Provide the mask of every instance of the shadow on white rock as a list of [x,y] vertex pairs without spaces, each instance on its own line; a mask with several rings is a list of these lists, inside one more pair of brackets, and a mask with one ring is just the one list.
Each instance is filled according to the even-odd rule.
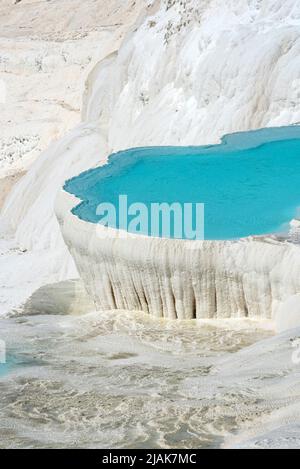
[[94,310],[94,305],[87,294],[83,284],[80,279],[74,279],[72,280],[64,281],[44,286],[35,291],[26,302],[23,309],[22,314],[29,315],[45,314],[58,315],[79,315],[88,313]]

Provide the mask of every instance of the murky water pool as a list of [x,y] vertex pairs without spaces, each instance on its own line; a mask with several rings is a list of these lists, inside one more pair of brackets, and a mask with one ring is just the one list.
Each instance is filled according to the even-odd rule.
[[271,336],[271,332],[252,322],[228,321],[222,324],[191,321],[157,321],[145,315],[119,311],[106,313],[92,313],[78,317],[47,315],[19,315],[1,320],[1,337],[5,338],[8,347],[15,355],[22,354],[22,359],[26,366],[13,366],[1,375],[0,386],[0,447],[18,447],[149,448],[177,448],[216,447],[222,444],[224,437],[237,429],[243,419],[255,412],[260,412],[256,404],[258,396],[246,387],[234,389],[235,376],[230,379],[218,375],[220,362],[236,355],[237,351],[261,339]]

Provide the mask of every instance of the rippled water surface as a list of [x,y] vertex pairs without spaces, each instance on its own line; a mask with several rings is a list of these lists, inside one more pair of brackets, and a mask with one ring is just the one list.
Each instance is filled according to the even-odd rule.
[[243,323],[242,329],[238,321],[223,323],[221,327],[211,324],[192,322],[170,322],[154,320],[145,315],[121,312],[93,313],[78,317],[46,315],[21,315],[1,320],[1,335],[5,337],[9,350],[19,361],[19,366],[13,367],[0,377],[0,416],[1,420],[0,447],[116,447],[120,448],[183,447],[190,448],[219,446],[227,434],[234,432],[244,419],[250,418],[255,409],[256,414],[266,410],[257,406],[258,397],[249,389],[232,386],[235,380],[240,382],[240,376],[230,377],[218,377],[219,364],[225,359],[235,356],[238,350],[272,334],[266,330],[261,329],[250,323]]

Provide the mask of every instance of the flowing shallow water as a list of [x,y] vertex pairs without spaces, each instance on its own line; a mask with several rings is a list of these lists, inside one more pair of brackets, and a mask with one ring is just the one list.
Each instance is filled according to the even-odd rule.
[[[81,198],[83,202],[72,211],[82,219],[94,223],[99,222],[113,227],[126,229],[131,232],[149,235],[154,232],[150,224],[129,225],[136,215],[129,216],[127,221],[123,222],[119,212],[124,212],[119,200],[119,195],[126,195],[128,206],[137,203],[143,203],[151,214],[151,203],[192,203],[201,203],[205,204],[204,239],[228,239],[286,231],[290,220],[297,216],[300,203],[300,129],[293,127],[277,128],[254,132],[245,132],[225,138],[222,144],[202,147],[159,147],[139,148],[123,151],[111,156],[107,165],[88,171],[66,183],[65,189]],[[99,202],[111,204],[116,208],[117,219],[104,219],[96,212]],[[174,218],[172,217],[169,237],[177,237]],[[157,234],[165,236],[161,228]]]
[[265,405],[257,406],[260,397],[244,385],[242,389],[234,386],[242,378],[234,373],[231,379],[218,377],[219,362],[235,355],[242,348],[271,335],[270,331],[259,328],[257,324],[249,322],[229,321],[219,324],[191,321],[159,321],[142,314],[120,312],[92,313],[83,316],[19,315],[1,320],[1,337],[5,338],[9,352],[17,363],[0,376],[0,416],[1,422],[0,447],[136,447],[140,448],[163,447],[216,447],[223,443],[225,436],[236,430],[243,420],[265,411]]

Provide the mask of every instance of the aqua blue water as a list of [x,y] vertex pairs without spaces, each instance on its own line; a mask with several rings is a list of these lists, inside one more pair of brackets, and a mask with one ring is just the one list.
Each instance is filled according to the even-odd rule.
[[9,355],[7,358],[5,363],[0,363],[0,379],[6,375],[16,366],[17,366],[17,361],[14,357]]
[[25,369],[25,367],[29,367],[43,365],[43,362],[34,357],[23,355],[25,354],[19,352],[15,353],[10,352],[6,354],[6,359],[4,363],[0,363],[0,380],[5,377],[11,372],[16,370],[21,371]]
[[149,147],[132,149],[112,155],[107,165],[86,172],[68,181],[64,186],[67,191],[81,198],[83,202],[73,209],[73,213],[84,220],[95,223],[100,222],[100,217],[95,213],[99,202],[108,202],[118,208],[120,194],[128,195],[128,203],[141,202],[150,208],[150,204],[154,202],[205,203],[205,239],[229,239],[284,231],[289,221],[297,215],[297,209],[300,205],[300,129],[296,126],[235,134],[223,139],[222,144],[202,147]]

